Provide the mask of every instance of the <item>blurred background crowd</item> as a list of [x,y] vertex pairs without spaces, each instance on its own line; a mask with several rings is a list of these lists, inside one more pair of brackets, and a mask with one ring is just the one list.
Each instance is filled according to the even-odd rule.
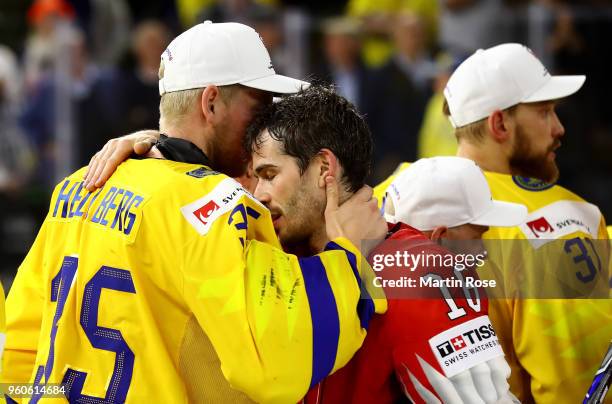
[[375,184],[391,173],[399,162],[436,155],[453,155],[457,149],[451,126],[441,112],[444,86],[452,70],[475,50],[510,41],[527,44],[555,74],[587,74],[585,88],[559,105],[559,115],[567,131],[558,157],[561,173],[560,183],[599,206],[605,216],[612,219],[612,117],[607,98],[612,92],[611,66],[612,0],[319,0],[315,1],[277,0],[2,0],[0,7],[0,275],[6,287],[29,248],[46,213],[51,190],[62,177],[85,163],[107,140],[135,130],[158,127],[158,71],[160,55],[173,37],[192,25],[209,19],[215,22],[234,21],[249,24],[260,33],[278,73],[335,84],[339,92],[358,106],[370,125],[375,141],[375,160],[369,183]]

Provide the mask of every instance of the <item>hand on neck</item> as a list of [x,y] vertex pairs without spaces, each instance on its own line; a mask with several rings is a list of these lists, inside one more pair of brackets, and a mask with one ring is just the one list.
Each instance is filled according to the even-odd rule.
[[[309,240],[310,254],[317,254],[323,251],[328,242],[330,242],[329,237],[328,239],[325,223],[323,220],[323,225],[312,234]],[[354,193],[346,190],[346,189],[342,184],[339,188],[339,198],[338,200],[340,205],[349,199]]]

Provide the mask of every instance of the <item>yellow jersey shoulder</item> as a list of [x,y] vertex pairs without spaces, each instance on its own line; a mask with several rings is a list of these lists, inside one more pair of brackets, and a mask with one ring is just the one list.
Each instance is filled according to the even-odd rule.
[[389,186],[398,175],[403,171],[409,167],[411,163],[407,162],[404,162],[399,165],[391,175],[381,183],[373,188],[373,195],[377,200],[380,207],[385,196],[386,191]]
[[501,238],[554,239],[563,238],[578,232],[593,238],[607,238],[603,227],[604,219],[598,207],[586,201],[581,197],[561,186],[553,184],[549,184],[536,179],[497,173],[484,172],[490,187],[493,199],[523,204],[527,207],[529,214],[524,224],[511,228],[494,228],[485,234],[485,238]]
[[191,225],[200,235],[205,235],[216,218],[224,214],[235,205],[237,200],[245,196],[257,203],[237,181],[206,166],[156,159],[129,160],[122,164],[103,187],[93,192],[88,192],[84,187],[83,181],[84,169],[79,170],[59,183],[55,188],[51,202],[48,217],[50,221],[80,221],[84,224],[94,224],[126,239],[128,243],[134,243],[144,216],[149,221],[159,222],[160,228],[182,232],[185,226]]

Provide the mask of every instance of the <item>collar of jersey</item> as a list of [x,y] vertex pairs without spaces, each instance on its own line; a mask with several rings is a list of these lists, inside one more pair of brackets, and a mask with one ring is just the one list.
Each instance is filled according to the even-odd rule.
[[211,167],[210,161],[203,151],[194,144],[186,140],[161,134],[159,139],[155,145],[165,158],[169,160],[194,164],[202,164]]

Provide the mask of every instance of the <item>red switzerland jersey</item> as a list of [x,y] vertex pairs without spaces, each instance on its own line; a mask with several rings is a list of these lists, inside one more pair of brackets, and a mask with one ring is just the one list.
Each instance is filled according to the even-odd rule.
[[[447,288],[449,299],[445,299],[441,288],[422,286],[431,290],[420,292],[421,299],[414,290],[410,292],[411,298],[389,298],[387,314],[372,317],[364,345],[346,366],[311,389],[302,402],[306,404],[353,403],[395,403],[407,397],[415,403],[424,402],[423,395],[431,394],[440,399],[431,383],[436,377],[449,378],[487,360],[504,355],[488,317],[488,305],[484,290],[478,289],[478,297],[474,288],[464,292],[462,288]],[[426,253],[448,255],[449,251],[431,241],[421,232],[407,225],[400,224],[393,227],[393,233],[370,256],[380,252],[391,254],[398,250],[397,244],[410,254]],[[411,274],[417,279],[433,273],[444,280],[458,275],[448,268],[419,267]],[[476,276],[474,270],[464,270],[459,277]],[[393,245],[392,250],[388,248],[389,243]],[[437,297],[431,292],[438,291]]]

